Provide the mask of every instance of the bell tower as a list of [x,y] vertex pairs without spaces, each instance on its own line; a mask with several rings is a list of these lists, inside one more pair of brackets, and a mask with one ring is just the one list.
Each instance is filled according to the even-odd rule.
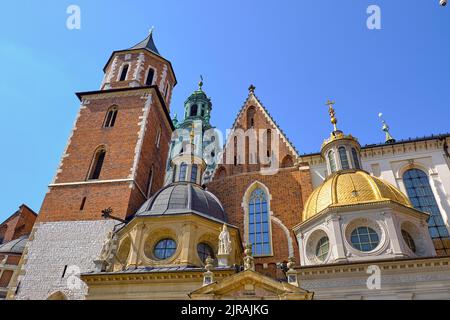
[[160,54],[156,47],[152,31],[145,39],[131,48],[113,52],[104,69],[104,77],[99,91],[77,93],[81,106],[71,135],[54,180],[50,185],[39,215],[39,221],[101,220],[101,210],[111,207],[114,211],[114,215],[123,219],[132,214],[157,190],[162,187],[165,170],[165,163],[169,149],[169,142],[174,127],[169,115],[172,91],[177,82],[171,63]]

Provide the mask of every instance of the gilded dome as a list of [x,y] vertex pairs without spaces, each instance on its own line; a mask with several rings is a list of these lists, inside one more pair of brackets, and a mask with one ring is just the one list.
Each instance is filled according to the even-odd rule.
[[411,208],[412,206],[408,198],[394,186],[387,182],[372,176],[366,172],[361,170],[343,170],[332,175],[321,185],[315,189],[307,201],[303,214],[303,221],[307,220],[320,213],[327,208],[333,208],[343,206],[381,202],[392,201]]

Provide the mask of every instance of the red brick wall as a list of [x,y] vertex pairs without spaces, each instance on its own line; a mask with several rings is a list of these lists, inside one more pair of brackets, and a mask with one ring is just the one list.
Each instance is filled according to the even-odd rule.
[[34,224],[36,219],[36,214],[29,208],[25,205],[22,205],[17,212],[10,217],[3,223],[0,226],[0,238],[3,238],[3,243],[9,242],[22,236],[31,233]]
[[[157,94],[154,88],[112,93],[104,93],[85,97],[89,102],[81,111],[67,151],[67,155],[63,161],[55,183],[79,183],[74,185],[51,186],[40,210],[39,221],[92,220],[101,219],[101,210],[110,207],[115,211],[112,215],[123,218],[133,213],[146,200],[141,192],[146,193],[148,175],[151,165],[155,164],[155,173],[154,186],[155,190],[162,186],[165,171],[164,162],[168,152],[168,143],[171,133],[171,128]],[[137,168],[136,185],[130,189],[130,182],[86,183],[89,171],[96,150],[103,144],[106,148],[106,155],[101,173],[98,182],[109,180],[128,179],[133,178],[132,174],[145,102],[142,97],[145,92],[152,94],[152,103],[148,117],[148,121]],[[118,114],[115,126],[111,128],[103,128],[104,119],[109,108],[114,105],[118,107]],[[160,125],[162,130],[160,148],[156,148],[156,136]],[[84,196],[86,200],[84,210],[79,210]]]
[[[166,81],[171,85],[167,96],[166,103],[169,107],[175,82],[175,76],[171,71],[169,63],[163,59],[145,50],[136,50],[138,51],[116,53],[117,58],[117,63],[110,84],[112,88],[127,88],[134,81],[133,76],[138,63],[138,58],[141,53],[144,53],[145,60],[140,73],[140,85],[145,85],[148,67],[150,66],[155,69],[153,84],[159,86],[163,76],[164,68],[167,68],[164,84],[161,90],[165,89]],[[129,65],[128,73],[126,81],[118,81],[123,63],[128,63]],[[110,73],[114,56],[106,69],[106,74]],[[126,54],[131,54],[130,60],[125,60]],[[161,93],[164,97],[164,92]]]
[[[312,190],[311,178],[309,170],[301,170],[295,168],[281,169],[276,175],[262,175],[258,173],[247,173],[224,178],[222,179],[215,178],[212,182],[208,184],[208,190],[215,194],[221,201],[228,215],[228,222],[239,227],[242,237],[246,234],[244,231],[244,210],[242,206],[244,195],[247,190],[254,182],[258,181],[268,188],[271,196],[270,209],[275,217],[281,220],[284,225],[288,228],[293,241],[295,257],[299,263],[298,248],[295,236],[292,230],[295,225],[301,222],[303,207]],[[257,268],[260,268],[263,273],[268,273],[275,277],[275,264],[278,262],[286,262],[289,256],[288,245],[286,234],[277,223],[272,222],[272,233],[273,253],[273,257],[256,258]],[[269,264],[269,269],[265,270],[261,269],[263,264]]]

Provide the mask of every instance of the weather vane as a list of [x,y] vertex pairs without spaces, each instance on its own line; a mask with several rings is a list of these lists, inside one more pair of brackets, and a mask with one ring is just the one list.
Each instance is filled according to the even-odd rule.
[[395,143],[396,141],[392,136],[389,131],[390,131],[390,128],[386,122],[383,118],[383,113],[380,112],[378,115],[381,120],[383,124],[382,130],[385,132],[386,136],[386,138],[385,143],[388,144]]
[[200,75],[199,90],[202,91],[203,83],[204,85],[203,81],[203,77],[204,76]]

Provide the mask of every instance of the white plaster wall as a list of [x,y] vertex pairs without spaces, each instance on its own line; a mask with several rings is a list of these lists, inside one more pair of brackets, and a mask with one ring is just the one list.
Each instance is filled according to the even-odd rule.
[[[86,285],[77,278],[70,277],[76,273],[66,272],[66,277],[62,277],[66,265],[68,271],[75,270],[77,266],[82,274],[94,269],[94,261],[99,257],[105,240],[109,231],[113,229],[116,222],[109,220],[107,221],[86,221],[42,223],[36,227],[33,240],[28,242],[26,259],[22,269],[23,275],[19,276],[20,285],[16,299],[21,300],[42,300],[46,299],[55,292],[60,291],[70,299],[83,300],[87,292]],[[76,279],[80,281],[78,287]]]

